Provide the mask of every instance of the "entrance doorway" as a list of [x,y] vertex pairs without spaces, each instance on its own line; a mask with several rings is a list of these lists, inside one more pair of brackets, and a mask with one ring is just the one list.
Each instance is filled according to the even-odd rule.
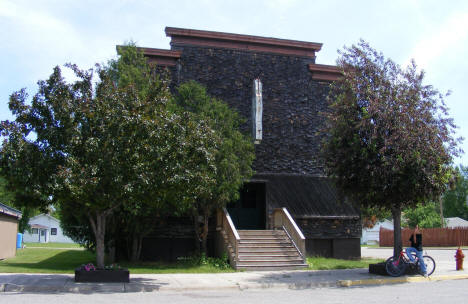
[[244,185],[240,193],[240,198],[237,202],[233,202],[227,205],[227,208],[236,228],[240,230],[261,230],[266,228],[266,220],[265,216],[266,208],[266,190],[265,183],[261,182],[251,182]]

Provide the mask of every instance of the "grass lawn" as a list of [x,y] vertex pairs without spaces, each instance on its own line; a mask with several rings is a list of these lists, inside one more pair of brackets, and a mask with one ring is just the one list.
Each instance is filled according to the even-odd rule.
[[119,263],[121,266],[129,269],[131,273],[138,274],[155,274],[178,273],[216,273],[235,272],[235,270],[229,267],[227,268],[219,268],[210,264],[197,265],[190,262],[178,262],[174,263],[154,262],[141,262],[132,264],[128,263]]
[[74,269],[82,264],[86,264],[95,260],[95,255],[87,251],[76,250],[56,249],[27,248],[17,250],[16,257],[5,260],[0,262],[0,272],[7,273],[74,273]]
[[[83,264],[94,263],[95,259],[95,254],[85,250],[78,250],[33,248],[29,246],[24,249],[18,250],[16,257],[0,261],[0,272],[5,273],[74,273],[74,269]],[[199,264],[190,259],[186,259],[175,263],[151,262],[130,263],[126,262],[118,264],[121,266],[127,268],[134,274],[151,273],[208,273],[233,272],[234,270],[229,267],[217,267],[217,260],[215,259]],[[356,261],[334,259],[318,257],[309,257],[307,260],[310,270],[325,270],[338,269],[361,268],[367,268],[369,263],[375,263],[383,261],[378,259],[364,259]]]
[[[95,254],[85,250],[50,249],[36,248],[27,245],[25,249],[17,250],[16,257],[0,261],[0,273],[74,273],[74,269],[82,264],[95,263]],[[214,262],[197,265],[193,262],[188,260],[175,263],[150,262],[144,263],[119,263],[120,266],[128,268],[132,274],[144,273],[204,273],[233,272],[233,269],[216,267]]]
[[370,259],[366,258],[359,260],[345,260],[328,258],[320,257],[308,257],[307,262],[309,265],[309,269],[314,270],[326,270],[343,269],[364,268],[368,268],[369,263],[370,264],[382,262],[385,260],[381,259]]
[[28,248],[42,247],[43,248],[84,248],[79,245],[80,244],[72,243],[42,243],[32,242],[24,243],[27,249]]
[[377,244],[362,244],[359,246],[363,247],[374,248],[391,248],[389,247],[381,247]]

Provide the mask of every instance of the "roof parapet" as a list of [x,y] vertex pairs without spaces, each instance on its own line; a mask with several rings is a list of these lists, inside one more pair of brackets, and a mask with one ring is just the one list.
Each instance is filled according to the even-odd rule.
[[171,46],[184,45],[194,45],[208,47],[212,47],[236,49],[250,51],[264,52],[315,58],[315,52],[319,52],[323,44],[319,43],[292,40],[264,37],[229,33],[178,28],[170,27],[165,27],[166,36],[171,37]]
[[[155,63],[162,66],[175,66],[177,62],[181,55],[181,51],[178,51],[162,49],[142,47],[137,47],[137,50],[143,52],[144,56],[147,58],[149,63]],[[121,48],[125,48],[125,46],[119,45],[115,47],[118,49]]]
[[312,73],[312,79],[319,81],[332,82],[337,80],[343,76],[342,72],[337,66],[318,64],[310,64],[308,65],[309,71],[313,72]]

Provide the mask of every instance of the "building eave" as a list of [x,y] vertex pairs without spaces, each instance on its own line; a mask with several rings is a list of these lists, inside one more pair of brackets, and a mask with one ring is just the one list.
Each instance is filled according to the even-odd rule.
[[4,214],[5,215],[14,217],[18,219],[21,219],[22,215],[21,211],[20,211],[16,209],[0,203],[0,214]]

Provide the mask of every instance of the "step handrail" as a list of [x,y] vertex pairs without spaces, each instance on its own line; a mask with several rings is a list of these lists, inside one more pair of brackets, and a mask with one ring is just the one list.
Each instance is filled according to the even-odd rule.
[[285,207],[281,208],[277,208],[273,210],[273,229],[282,229],[286,232],[296,248],[299,252],[305,262],[306,256],[305,237]]
[[229,243],[232,247],[234,251],[235,255],[235,259],[237,262],[239,254],[238,252],[239,250],[240,237],[227,210],[224,206],[219,212],[220,218],[220,227],[226,234]]

